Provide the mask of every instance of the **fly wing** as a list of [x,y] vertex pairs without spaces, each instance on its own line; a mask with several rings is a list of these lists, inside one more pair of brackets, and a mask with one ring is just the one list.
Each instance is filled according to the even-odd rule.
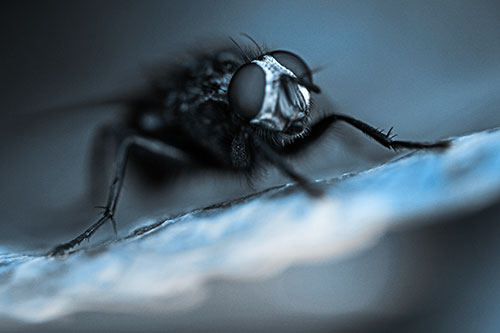
[[149,92],[145,87],[141,87],[122,92],[117,93],[106,96],[94,98],[85,101],[77,102],[45,109],[39,112],[56,112],[68,110],[89,109],[95,107],[109,105],[119,105],[128,106],[136,104],[143,102],[147,98],[145,98]]
[[147,102],[150,93],[146,87],[140,87],[128,90],[120,93],[112,94],[108,96],[98,97],[78,102],[65,104],[41,109],[18,116],[17,122],[32,123],[36,123],[45,119],[54,119],[54,117],[63,116],[69,112],[91,112],[95,109],[101,112],[103,111],[102,106],[122,106],[125,110],[130,108],[132,106]]

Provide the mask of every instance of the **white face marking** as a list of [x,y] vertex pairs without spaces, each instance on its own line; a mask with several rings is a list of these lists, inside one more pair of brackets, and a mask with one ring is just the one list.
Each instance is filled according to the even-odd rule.
[[304,98],[305,102],[307,106],[308,109],[310,105],[310,94],[309,90],[305,87],[299,84],[298,86],[300,91]]
[[[286,109],[281,110],[282,114],[279,114],[276,107],[278,99],[278,86],[280,83],[280,76],[285,75],[296,78],[295,74],[287,68],[280,64],[276,59],[266,54],[261,60],[255,60],[251,62],[262,68],[265,74],[265,78],[266,82],[264,100],[261,109],[255,118],[250,123],[257,124],[264,122],[271,123],[276,130],[284,130],[290,120],[305,116],[302,111],[295,114]],[[298,85],[299,90],[308,109],[310,105],[310,93],[304,86]]]

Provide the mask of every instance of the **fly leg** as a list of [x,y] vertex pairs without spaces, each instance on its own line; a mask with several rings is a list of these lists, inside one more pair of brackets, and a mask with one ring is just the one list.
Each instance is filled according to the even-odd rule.
[[446,148],[450,145],[450,141],[425,142],[403,141],[397,140],[393,140],[396,135],[391,135],[392,128],[386,133],[383,132],[363,122],[348,116],[337,114],[332,115],[334,120],[343,121],[356,128],[379,143],[380,144],[389,149],[396,150],[403,148],[412,149],[442,149]]
[[266,142],[261,139],[257,135],[253,137],[259,147],[259,151],[265,159],[279,169],[283,173],[296,182],[300,186],[302,187],[307,194],[313,197],[319,197],[323,195],[323,191],[317,187],[314,183],[312,183],[305,177],[299,173],[294,170],[292,166],[288,164],[280,154],[272,149]]
[[363,122],[351,117],[339,114],[331,114],[312,125],[310,131],[302,138],[296,140],[275,151],[269,147],[266,143],[258,139],[259,148],[266,159],[277,167],[304,188],[307,193],[313,196],[318,196],[322,194],[321,191],[304,177],[296,172],[283,160],[282,155],[289,156],[296,155],[310,146],[315,142],[335,123],[339,121],[345,122],[359,130],[385,147],[389,149],[396,150],[403,148],[414,149],[442,149],[446,148],[450,145],[450,141],[426,142],[418,142],[394,140],[395,135],[391,135],[392,129],[385,133]]
[[294,155],[302,151],[313,143],[318,139],[335,123],[339,121],[345,122],[364,133],[366,135],[385,147],[392,150],[396,150],[405,148],[410,149],[443,149],[449,147],[450,143],[449,141],[426,142],[421,142],[394,140],[396,135],[392,134],[392,128],[386,133],[383,132],[357,119],[341,114],[332,114],[320,120],[311,127],[311,129],[306,136],[289,144],[282,149],[281,153],[288,155]]
[[115,162],[115,167],[114,176],[110,186],[107,202],[105,206],[101,218],[89,227],[82,233],[72,240],[66,243],[57,246],[47,254],[52,256],[62,254],[78,245],[83,241],[90,238],[99,228],[107,222],[111,222],[116,234],[116,224],[114,219],[114,215],[123,183],[124,179],[128,156],[129,152],[132,147],[140,148],[158,155],[188,163],[191,161],[190,157],[183,151],[175,147],[160,141],[150,138],[137,135],[129,135],[123,139],[119,146]]
[[97,130],[93,140],[90,154],[89,177],[88,183],[89,185],[89,199],[93,202],[104,200],[101,195],[105,189],[103,184],[108,184],[109,180],[108,168],[112,163],[112,159],[116,154],[119,143],[128,135],[130,135],[130,130],[118,123],[117,124],[113,123],[113,124],[104,125]]

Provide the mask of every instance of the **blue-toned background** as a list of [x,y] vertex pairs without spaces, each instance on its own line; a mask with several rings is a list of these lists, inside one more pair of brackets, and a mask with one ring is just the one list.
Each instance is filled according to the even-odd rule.
[[[148,66],[174,59],[194,46],[212,45],[231,36],[245,43],[238,34],[243,31],[273,49],[288,49],[302,56],[311,66],[325,68],[314,76],[323,93],[319,105],[326,110],[333,107],[383,129],[393,126],[401,139],[428,140],[461,135],[500,125],[500,4],[496,1],[449,1],[178,1],[110,1],[106,2],[26,1],[0,5],[0,39],[2,47],[0,68],[0,245],[19,250],[39,250],[72,236],[96,216],[93,203],[85,198],[89,146],[96,126],[112,118],[115,108],[103,107],[92,110],[44,113],[40,110],[125,90],[143,83]],[[174,184],[163,192],[150,193],[132,181],[126,184],[118,215],[121,227],[126,229],[144,215],[175,213],[252,192],[244,182],[221,175],[198,174]],[[350,129],[339,126],[336,132],[295,163],[302,172],[318,177],[367,168],[393,156]],[[284,180],[270,171],[255,188],[264,188]],[[495,219],[498,211],[492,210],[480,219]]]

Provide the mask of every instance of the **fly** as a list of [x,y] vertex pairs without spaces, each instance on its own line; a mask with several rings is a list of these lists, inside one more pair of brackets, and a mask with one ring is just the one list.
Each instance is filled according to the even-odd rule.
[[114,216],[116,211],[128,161],[134,158],[156,171],[187,167],[219,170],[244,175],[250,178],[261,168],[267,166],[274,167],[295,182],[308,194],[314,197],[322,195],[322,191],[288,163],[286,158],[300,153],[311,147],[334,123],[345,122],[388,149],[436,149],[448,147],[449,141],[428,142],[396,141],[391,129],[386,133],[350,116],[331,112],[313,123],[311,116],[315,111],[312,101],[315,95],[320,93],[320,88],[313,82],[313,73],[304,60],[292,52],[283,50],[265,51],[252,38],[257,50],[245,51],[233,40],[234,45],[215,51],[208,51],[175,68],[162,71],[151,82],[151,89],[146,93],[120,102],[129,110],[120,122],[104,127],[97,136],[96,147],[103,141],[99,138],[113,138],[117,144],[115,167],[106,202],[100,219],[71,241],[55,247],[49,254],[56,255],[66,252],[92,236],[101,227],[109,221],[117,233]]

